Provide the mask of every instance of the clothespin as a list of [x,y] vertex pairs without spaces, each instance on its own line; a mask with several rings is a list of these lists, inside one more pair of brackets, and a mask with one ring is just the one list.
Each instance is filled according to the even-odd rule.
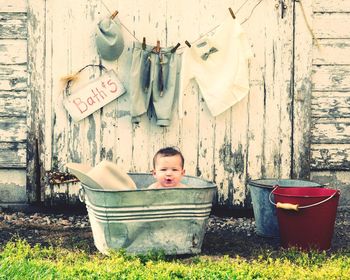
[[161,41],[157,40],[156,48],[155,46],[153,49],[156,53],[160,53],[160,48],[161,50],[160,46],[160,42]]
[[191,47],[191,45],[186,39],[185,43],[190,49]]
[[234,14],[232,9],[230,7],[228,8],[230,13],[234,20],[236,18]]
[[114,11],[112,15],[111,16],[112,21],[118,14],[119,13],[116,9],[115,13]]
[[174,53],[180,45],[180,43],[176,43],[178,44],[173,48],[171,49],[171,53]]
[[142,48],[144,51],[146,48],[146,39],[147,38],[143,37]]

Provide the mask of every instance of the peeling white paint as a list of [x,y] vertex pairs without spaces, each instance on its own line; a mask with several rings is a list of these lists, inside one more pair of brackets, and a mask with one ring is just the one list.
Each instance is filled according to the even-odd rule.
[[[24,149],[22,144],[28,139],[33,154],[29,155],[28,170],[30,179],[36,171],[34,157],[37,145],[41,172],[53,169],[65,170],[65,164],[70,161],[83,162],[93,165],[106,158],[115,162],[125,171],[149,172],[152,167],[152,155],[161,147],[168,145],[179,146],[185,157],[187,174],[215,181],[219,188],[219,202],[231,206],[244,206],[246,199],[246,181],[250,179],[307,175],[311,135],[311,168],[340,168],[342,162],[348,159],[349,131],[348,93],[350,89],[349,46],[349,29],[343,28],[350,19],[347,1],[334,1],[319,0],[303,3],[307,17],[321,46],[320,50],[312,46],[312,39],[307,27],[298,2],[286,1],[287,8],[283,20],[274,0],[262,1],[252,14],[253,3],[246,4],[236,16],[241,22],[250,16],[244,25],[252,47],[253,55],[250,64],[250,93],[246,98],[223,114],[215,118],[211,117],[195,82],[185,91],[184,101],[186,114],[183,120],[177,118],[175,108],[171,126],[167,128],[156,127],[154,116],[142,116],[140,124],[134,126],[130,121],[128,93],[122,96],[78,124],[72,122],[62,105],[64,86],[59,78],[72,73],[89,64],[100,64],[93,38],[97,21],[109,14],[100,0],[54,1],[0,1],[0,9],[9,23],[0,27],[0,49],[4,50],[0,62],[0,98],[7,103],[1,103],[0,142],[23,143],[17,147],[20,157],[11,157],[18,168],[23,168]],[[187,40],[191,42],[220,23],[229,14],[227,8],[231,7],[235,12],[245,1],[166,1],[148,0],[143,2],[134,0],[126,1],[104,0],[105,4],[112,10],[118,8],[118,16],[131,33],[141,40],[145,37],[150,45],[160,40],[162,46],[170,46]],[[127,88],[133,37],[124,30],[126,45],[123,55],[115,62],[100,61],[108,69],[114,69]],[[80,86],[100,75],[98,70],[91,69],[85,72],[75,86]],[[243,162],[239,172],[227,164],[235,164],[238,153]],[[322,163],[322,152],[327,150],[331,160]],[[27,121],[24,111],[23,100],[28,100]],[[24,65],[27,52],[25,44],[28,37],[28,65]],[[228,158],[224,160],[219,158],[223,147]],[[12,101],[8,92],[20,93]],[[12,148],[16,146],[1,144],[3,150]],[[19,181],[13,185],[25,187],[25,181]],[[32,200],[35,191],[32,187],[28,192]],[[19,172],[24,180],[23,170],[13,170],[5,172]],[[28,35],[25,27],[28,15]],[[345,149],[344,153],[338,153],[341,148]],[[26,98],[27,83],[29,94]]]

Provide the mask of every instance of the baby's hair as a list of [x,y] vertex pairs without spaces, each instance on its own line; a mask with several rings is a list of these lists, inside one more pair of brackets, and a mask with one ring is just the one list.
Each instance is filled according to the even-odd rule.
[[179,155],[181,159],[182,163],[182,168],[184,168],[184,158],[182,154],[178,148],[176,147],[166,147],[157,151],[153,158],[153,168],[155,168],[156,164],[157,157],[159,156],[163,156],[163,157]]

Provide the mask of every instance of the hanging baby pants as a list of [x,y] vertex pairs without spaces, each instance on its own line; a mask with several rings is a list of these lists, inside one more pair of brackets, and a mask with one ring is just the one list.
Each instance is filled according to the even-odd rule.
[[153,46],[146,45],[145,51],[142,48],[142,43],[135,42],[133,50],[132,64],[131,68],[130,79],[131,115],[133,123],[139,123],[140,119],[140,116],[146,113],[151,102],[154,108],[157,120],[157,125],[162,126],[168,126],[170,123],[175,97],[177,92],[177,83],[180,66],[181,61],[178,54],[170,52],[174,48],[172,47],[161,49],[160,54],[153,51]]

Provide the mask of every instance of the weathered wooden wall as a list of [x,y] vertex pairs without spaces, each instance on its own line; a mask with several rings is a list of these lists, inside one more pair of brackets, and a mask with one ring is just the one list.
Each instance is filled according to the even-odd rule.
[[27,8],[26,1],[22,0],[16,1],[9,1],[1,0],[0,3],[0,108],[0,203],[3,204],[23,203],[27,201],[26,190],[26,157],[27,125],[27,117],[28,113],[27,106]]
[[[0,186],[8,179],[20,181],[14,184],[23,188],[26,180],[29,201],[44,200],[48,187],[44,173],[49,170],[66,171],[65,164],[70,161],[83,162],[93,165],[106,158],[115,162],[127,172],[150,172],[152,155],[162,146],[173,145],[180,147],[186,159],[186,174],[199,176],[216,182],[218,186],[218,203],[235,208],[249,205],[247,180],[257,178],[308,178],[311,172],[311,179],[328,183],[335,182],[345,190],[350,181],[347,132],[349,124],[348,99],[349,30],[344,27],[350,19],[348,2],[318,0],[297,2],[286,0],[283,18],[278,0],[228,0],[218,1],[206,0],[180,1],[132,0],[38,0],[1,1],[0,48],[5,54],[0,57],[1,130],[0,147],[0,172],[7,173],[1,177]],[[184,97],[185,118],[178,119],[175,106],[171,126],[164,128],[156,126],[154,116],[143,115],[139,125],[131,124],[129,97],[127,93],[79,123],[72,122],[62,104],[64,86],[59,78],[76,71],[88,64],[100,64],[115,70],[127,89],[132,45],[135,39],[124,29],[126,45],[123,55],[115,62],[101,61],[96,51],[94,36],[97,21],[118,9],[121,22],[140,41],[144,36],[151,45],[160,39],[162,46],[171,46],[179,42],[185,47],[184,40],[192,42],[222,22],[228,14],[228,6],[234,10],[249,38],[253,54],[250,64],[250,94],[226,112],[214,118],[210,114],[196,84],[192,83]],[[99,69],[90,69],[82,75],[73,89],[99,76]],[[319,42],[320,50],[316,46],[306,22],[308,22]],[[64,192],[69,192],[71,186],[63,186]],[[27,181],[24,173],[27,167]]]
[[312,83],[312,97],[311,162],[312,178],[338,188],[342,189],[342,197],[343,203],[350,204],[350,198],[349,190],[350,180],[350,140],[349,136],[350,128],[350,82],[349,78],[350,68],[350,21],[350,1],[335,1],[315,0],[313,8],[313,26],[318,45],[314,43],[312,70],[313,68]]
[[[35,117],[34,123],[43,131],[42,137],[37,137],[39,158],[45,170],[65,170],[65,164],[70,161],[83,162],[94,165],[104,158],[114,161],[127,171],[150,172],[152,155],[161,147],[171,145],[179,146],[186,159],[186,174],[199,176],[216,182],[219,190],[218,203],[230,206],[247,206],[247,180],[251,178],[270,177],[290,177],[293,170],[302,170],[298,161],[293,160],[293,88],[291,78],[293,74],[293,25],[294,3],[286,0],[287,9],[282,19],[280,9],[275,7],[276,1],[272,0],[260,1],[158,1],[154,0],[140,1],[93,0],[87,1],[30,1],[30,17],[38,30],[33,28],[29,35],[34,49],[39,43],[39,51],[35,48],[35,62],[33,74],[37,72],[42,80],[31,78],[30,82],[41,91],[41,97],[35,96],[39,112]],[[129,110],[129,97],[127,93],[79,123],[73,123],[62,105],[63,87],[60,78],[88,64],[100,64],[94,42],[94,33],[98,21],[109,14],[106,7],[111,11],[118,9],[118,17],[134,36],[140,40],[145,36],[151,45],[160,39],[162,46],[170,46],[186,40],[191,42],[223,21],[225,16],[229,16],[228,7],[232,7],[248,35],[254,55],[250,63],[250,78],[251,90],[247,97],[229,110],[215,118],[211,116],[195,82],[185,94],[184,101],[185,118],[179,119],[174,112],[171,126],[164,128],[156,126],[154,117],[144,115],[139,125],[131,124]],[[124,32],[127,45],[123,54],[116,63],[100,62],[108,68],[113,68],[128,89],[128,74],[131,63],[130,59],[133,37]],[[80,85],[99,75],[98,71],[90,70],[79,81]],[[42,42],[46,43],[40,52]]]

